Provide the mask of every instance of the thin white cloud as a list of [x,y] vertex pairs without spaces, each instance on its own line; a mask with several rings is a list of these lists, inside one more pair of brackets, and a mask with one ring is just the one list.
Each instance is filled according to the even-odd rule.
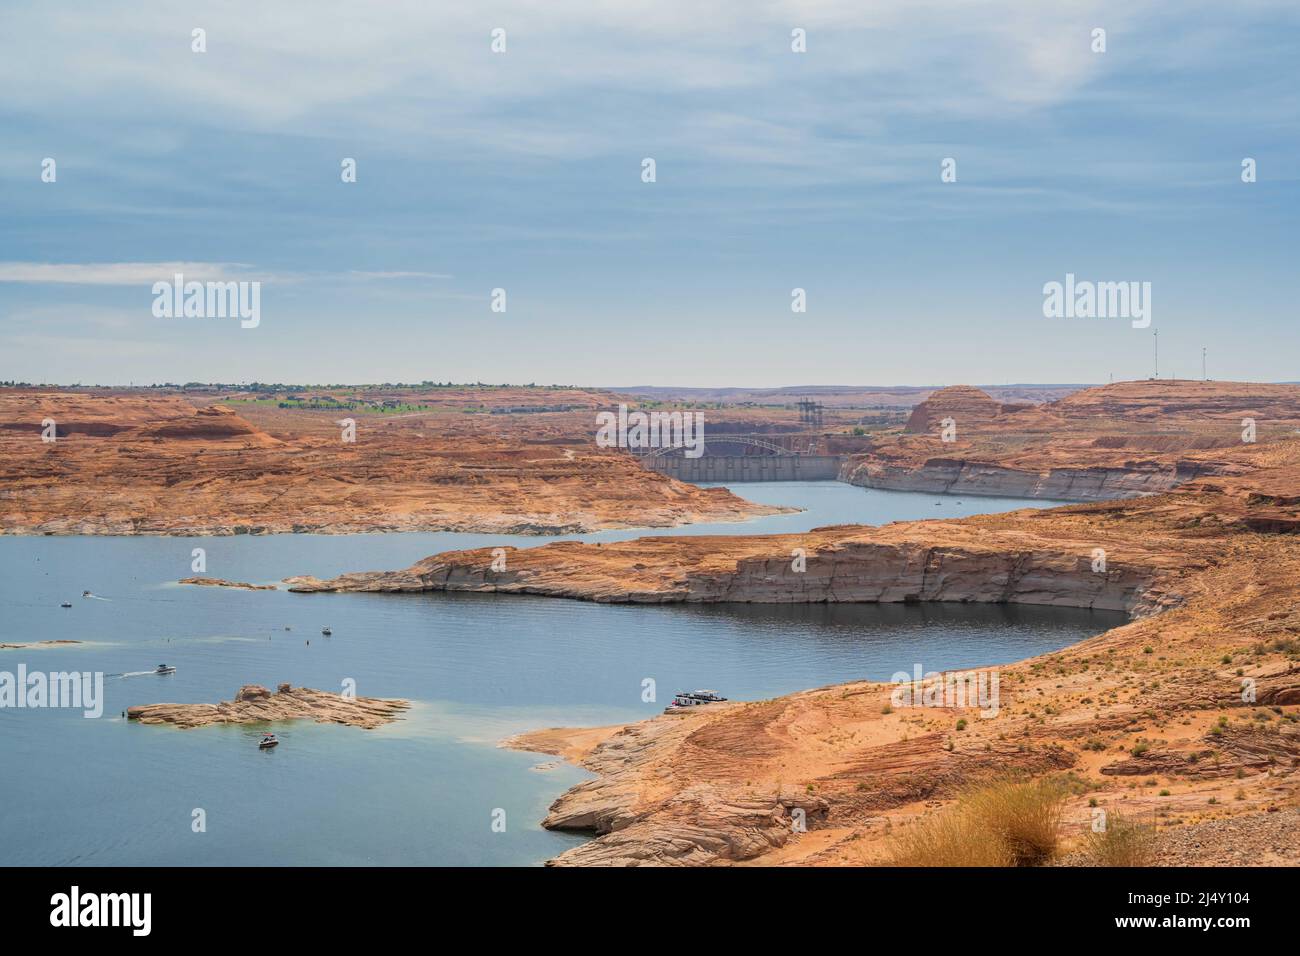
[[[823,0],[819,2],[724,0],[704,6],[692,0],[627,0],[595,5],[586,0],[498,0],[488,12],[479,5],[392,0],[378,17],[347,0],[320,0],[308,12],[252,0],[230,0],[202,11],[208,52],[191,53],[192,11],[161,9],[145,18],[95,4],[70,17],[53,6],[36,5],[9,11],[11,43],[0,40],[0,103],[20,112],[31,109],[30,84],[39,83],[41,110],[109,117],[196,122],[215,129],[327,135],[420,151],[432,140],[530,155],[594,155],[625,145],[629,128],[654,132],[659,143],[671,141],[696,110],[716,107],[701,97],[734,95],[769,98],[792,87],[792,74],[811,87],[858,90],[864,108],[893,115],[980,117],[1045,107],[1073,97],[1108,65],[1089,51],[1090,29],[1105,24],[1119,44],[1127,29],[1154,21],[1167,34],[1167,10],[1154,0],[1061,0],[1057,3],[951,0]],[[555,122],[544,107],[581,95],[606,98],[609,111],[586,110],[581,123]],[[788,45],[794,26],[808,30],[808,54],[793,58]],[[507,30],[508,53],[491,53],[490,30]],[[1188,0],[1188,8],[1210,7],[1208,0]],[[1142,51],[1153,43],[1149,30],[1142,34]],[[737,139],[765,131],[736,129]],[[907,95],[882,102],[891,89]],[[620,97],[634,99],[633,113]]]
[[359,278],[380,280],[413,278],[420,279],[449,279],[453,277],[449,274],[436,273],[419,271],[372,271],[352,270],[345,274]]
[[143,263],[139,262],[105,263],[43,263],[10,261],[0,263],[0,282],[113,286],[129,286],[170,280],[177,273],[198,281],[234,281],[251,278],[248,266],[234,263],[176,262]]
[[260,272],[247,264],[186,261],[162,262],[84,263],[44,263],[9,261],[0,263],[0,283],[56,284],[106,286],[131,286],[171,280],[179,273],[188,281],[226,281],[299,282],[307,280],[354,279],[365,281],[379,281],[405,279],[450,279],[450,275],[430,272],[412,271],[375,271],[353,270],[341,273],[326,273]]
[[[227,0],[195,14],[163,4],[142,17],[112,3],[88,5],[72,18],[48,3],[8,9],[9,28],[0,38],[0,109],[103,129],[106,142],[58,151],[41,140],[11,158],[15,168],[51,151],[67,168],[112,163],[119,182],[147,176],[155,188],[169,173],[151,160],[188,147],[195,135],[220,150],[223,136],[309,136],[360,160],[362,181],[376,173],[375,157],[449,157],[458,162],[660,158],[670,179],[673,161],[697,157],[723,180],[764,172],[794,186],[851,182],[886,174],[901,150],[921,148],[932,156],[945,129],[968,135],[973,123],[991,123],[992,136],[1043,119],[1042,136],[1062,128],[1053,110],[1111,95],[1107,83],[1132,71],[1205,78],[1207,65],[1232,54],[1235,29],[1248,29],[1254,16],[1296,23],[1296,0],[1238,0],[1230,18],[1214,0],[1184,0],[1175,19],[1158,0],[816,0],[716,0],[628,0],[596,5],[587,0],[500,0],[484,5],[390,0],[379,17],[347,0],[318,0],[308,12],[255,0]],[[1195,108],[1197,120],[1261,111],[1263,122],[1282,125],[1296,110],[1288,91],[1242,98],[1227,83],[1218,94],[1172,98],[1147,80],[1125,85],[1117,111],[1143,100],[1155,116]],[[240,160],[229,165],[233,179],[261,185],[279,172]],[[148,204],[94,207],[103,214],[161,215],[152,192]],[[1104,57],[1091,52],[1091,30],[1106,28],[1111,49]],[[207,32],[207,53],[190,52],[190,31],[201,24]],[[807,29],[807,54],[790,53],[790,30]],[[490,30],[507,29],[508,53],[491,53]]]

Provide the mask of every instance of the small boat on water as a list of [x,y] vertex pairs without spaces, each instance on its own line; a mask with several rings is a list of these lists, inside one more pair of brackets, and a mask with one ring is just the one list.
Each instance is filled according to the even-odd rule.
[[164,664],[158,664],[154,674],[170,674],[175,673],[176,669],[175,667]]
[[63,608],[71,608],[72,606],[71,602],[62,602],[60,606]]
[[321,631],[322,635],[326,636],[330,636],[332,634],[332,630],[328,627],[323,627]]
[[261,741],[259,744],[259,749],[270,749],[278,746],[279,740],[271,733],[264,733]]
[[684,709],[707,704],[727,701],[728,699],[720,695],[715,691],[706,689],[689,692],[680,692],[674,695],[672,703],[665,709],[665,713],[679,712]]
[[87,590],[83,590],[82,597],[85,598],[93,597],[92,591]]

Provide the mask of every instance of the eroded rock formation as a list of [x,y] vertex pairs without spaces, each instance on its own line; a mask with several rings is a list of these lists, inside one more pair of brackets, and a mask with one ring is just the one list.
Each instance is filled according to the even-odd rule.
[[395,720],[410,705],[406,700],[354,697],[302,687],[294,688],[283,682],[274,693],[261,685],[246,685],[240,688],[232,701],[209,704],[186,704],[164,703],[128,707],[127,718],[147,724],[165,723],[188,729],[219,723],[249,723],[309,718],[318,723],[334,723],[371,729]]

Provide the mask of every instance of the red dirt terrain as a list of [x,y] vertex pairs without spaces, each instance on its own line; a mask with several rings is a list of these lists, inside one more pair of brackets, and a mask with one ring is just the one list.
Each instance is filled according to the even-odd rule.
[[[415,411],[376,412],[384,395],[365,395],[355,408],[300,409],[242,400],[213,405],[213,396],[20,389],[0,389],[0,532],[28,534],[209,534],[444,530],[542,534],[630,527],[668,527],[702,521],[738,521],[779,510],[752,504],[721,488],[701,489],[646,470],[624,451],[596,448],[593,408],[609,405],[615,397],[566,389],[452,389],[399,397]],[[356,422],[356,442],[344,443],[339,420]],[[53,420],[53,441],[43,441],[43,421]],[[563,411],[490,412],[530,407]]]

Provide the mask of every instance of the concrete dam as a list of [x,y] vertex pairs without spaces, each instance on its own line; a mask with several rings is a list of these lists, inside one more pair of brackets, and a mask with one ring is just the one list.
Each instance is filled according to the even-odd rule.
[[846,456],[792,450],[767,438],[755,436],[727,435],[707,440],[702,455],[694,458],[686,457],[682,449],[668,449],[641,455],[640,460],[646,468],[686,482],[736,482],[830,480],[837,479]]

